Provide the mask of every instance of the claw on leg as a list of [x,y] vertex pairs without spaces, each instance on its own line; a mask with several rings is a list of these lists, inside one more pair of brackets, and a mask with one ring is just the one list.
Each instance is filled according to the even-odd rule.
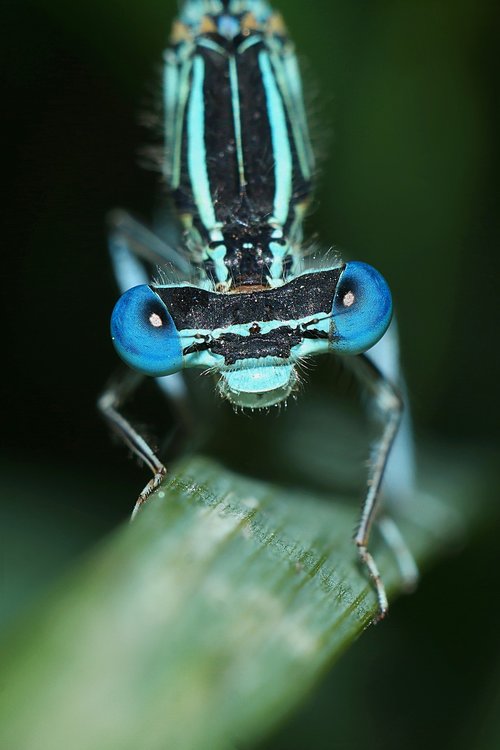
[[372,556],[368,551],[368,547],[371,529],[376,518],[379,507],[380,490],[387,461],[398,430],[403,409],[402,399],[396,388],[384,376],[374,363],[364,355],[359,355],[350,363],[353,370],[372,397],[383,426],[381,436],[377,445],[368,480],[368,489],[362,505],[358,529],[354,539],[360,559],[367,570],[375,586],[379,609],[379,614],[374,622],[378,622],[386,616],[388,609],[387,595],[378,569]]
[[143,489],[138,498],[134,507],[130,520],[133,521],[142,507],[148,500],[151,495],[160,487],[163,480],[167,473],[167,469],[164,465],[160,464],[160,467],[152,478]]
[[366,546],[357,544],[357,547],[359,556],[362,563],[367,569],[375,587],[378,603],[378,613],[372,623],[375,624],[384,619],[388,611],[388,601],[384,585],[375,562],[372,556],[368,551]]
[[152,471],[153,477],[139,495],[132,514],[132,520],[142,505],[147,501],[149,497],[160,485],[166,473],[165,467],[149,444],[120,412],[120,407],[123,401],[131,395],[142,381],[143,377],[127,370],[122,372],[120,376],[114,379],[98,400],[98,408],[112,429],[118,436]]

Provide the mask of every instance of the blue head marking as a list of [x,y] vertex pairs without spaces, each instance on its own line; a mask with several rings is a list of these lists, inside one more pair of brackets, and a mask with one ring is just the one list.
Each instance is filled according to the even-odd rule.
[[241,27],[240,23],[237,18],[228,14],[224,14],[218,18],[217,23],[218,33],[225,38],[230,40],[235,38],[241,31]]
[[123,294],[115,305],[111,320],[111,333],[114,345],[118,354],[130,367],[150,376],[159,376],[175,373],[183,367],[182,347],[178,331],[164,302],[146,285],[140,285],[132,288]]

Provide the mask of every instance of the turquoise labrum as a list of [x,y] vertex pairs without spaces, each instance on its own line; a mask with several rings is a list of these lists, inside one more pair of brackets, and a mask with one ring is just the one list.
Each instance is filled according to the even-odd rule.
[[273,406],[281,402],[289,396],[296,382],[296,378],[293,365],[289,364],[278,365],[272,364],[267,364],[265,357],[260,365],[256,363],[253,367],[245,366],[243,361],[241,369],[229,370],[222,372],[218,387],[222,396],[227,398],[240,406],[250,408],[265,408]]

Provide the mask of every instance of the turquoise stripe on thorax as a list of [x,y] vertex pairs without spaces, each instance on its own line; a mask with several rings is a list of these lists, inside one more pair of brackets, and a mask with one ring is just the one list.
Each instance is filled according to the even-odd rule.
[[309,131],[304,104],[302,81],[299,68],[295,54],[280,57],[280,66],[282,63],[284,76],[286,83],[283,87],[283,90],[289,90],[294,115],[291,115],[291,120],[294,133],[294,137],[301,166],[305,179],[312,179],[315,163],[314,155],[310,139]]
[[197,46],[205,48],[211,50],[219,54],[223,57],[228,58],[229,54],[226,49],[211,39],[201,37],[196,40]]
[[[226,245],[219,245],[214,248],[205,248],[205,256],[214,263],[214,269],[217,281],[220,283],[226,283],[229,279],[229,270],[225,263],[225,259],[227,251]],[[219,232],[212,234],[214,241],[221,240],[223,235]]]
[[176,112],[179,90],[179,74],[177,62],[175,55],[169,51],[165,55],[163,75],[164,108],[165,122],[164,131],[166,148],[165,159],[163,167],[164,174],[172,186],[174,186],[173,176],[175,159],[174,154]]
[[238,46],[238,53],[241,54],[256,44],[258,44],[262,41],[262,37],[259,35],[253,35],[255,36],[250,36]]
[[286,222],[290,209],[290,202],[292,191],[292,158],[285,113],[282,100],[276,82],[267,51],[262,51],[259,55],[259,63],[266,92],[268,113],[270,123],[274,161],[275,182],[276,186],[274,202],[274,216],[269,220],[270,224],[276,223],[283,226]]
[[229,69],[234,126],[239,176],[240,190],[243,190],[246,183],[244,164],[241,124],[240,101],[238,86],[238,75],[235,57],[229,58]]
[[[207,166],[207,157],[205,143],[205,113],[203,88],[205,63],[201,57],[195,56],[193,62],[193,72],[191,86],[191,94],[188,107],[187,147],[188,157],[188,166],[194,199],[200,219],[209,234],[212,241],[220,242],[223,238],[216,216],[211,194]],[[219,282],[226,282],[229,277],[229,272],[224,262],[226,251],[225,246],[221,245],[213,249],[205,248],[206,255],[214,262],[216,276]]]
[[188,109],[188,165],[194,198],[202,223],[208,228],[214,228],[216,224],[216,219],[211,195],[206,162],[207,155],[205,145],[205,113],[203,87],[204,81],[204,60],[196,55],[193,61],[193,71]]
[[290,253],[290,248],[288,244],[282,245],[275,242],[271,242],[269,247],[273,254],[273,261],[271,265],[270,272],[271,280],[275,282],[279,280],[280,283],[283,283],[283,264],[284,258]]
[[283,55],[280,47],[271,56],[272,64],[275,71],[280,91],[287,110],[301,171],[305,180],[312,179],[313,162],[308,133],[303,106],[299,70],[294,55]]
[[[180,183],[181,159],[183,132],[185,112],[190,92],[190,78],[193,62],[192,58],[187,58],[179,67],[176,56],[168,51],[165,56],[165,69],[164,73],[165,87],[164,107],[166,112],[165,135],[165,143],[166,157],[163,171],[171,189],[177,189]],[[170,84],[172,92],[168,93],[167,88]]]

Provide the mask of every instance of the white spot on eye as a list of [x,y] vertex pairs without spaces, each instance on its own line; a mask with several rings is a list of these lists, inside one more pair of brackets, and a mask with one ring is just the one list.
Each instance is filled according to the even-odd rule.
[[353,292],[349,290],[344,296],[342,302],[344,307],[350,307],[354,304],[355,300],[355,296]]
[[158,328],[162,327],[163,323],[161,317],[156,313],[152,313],[149,318],[149,322],[153,327]]

